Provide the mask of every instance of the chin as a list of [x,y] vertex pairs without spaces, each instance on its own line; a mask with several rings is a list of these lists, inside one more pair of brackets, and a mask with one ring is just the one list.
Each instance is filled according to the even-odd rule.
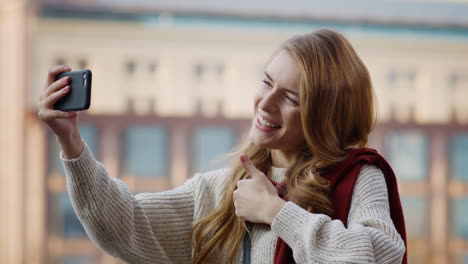
[[271,142],[268,140],[263,140],[265,139],[251,130],[248,135],[248,137],[253,144],[260,147],[272,149],[272,142]]

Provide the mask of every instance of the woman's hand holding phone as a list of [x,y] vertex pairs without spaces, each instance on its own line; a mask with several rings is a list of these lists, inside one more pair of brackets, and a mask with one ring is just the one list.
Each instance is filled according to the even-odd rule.
[[78,112],[66,112],[53,109],[53,105],[61,98],[65,96],[71,90],[69,77],[65,77],[55,81],[57,75],[63,72],[71,71],[71,68],[63,65],[58,65],[49,69],[45,86],[42,90],[38,104],[38,118],[50,128],[57,137],[57,139],[62,148],[65,158],[69,159],[78,157],[84,147],[79,133],[78,124]]

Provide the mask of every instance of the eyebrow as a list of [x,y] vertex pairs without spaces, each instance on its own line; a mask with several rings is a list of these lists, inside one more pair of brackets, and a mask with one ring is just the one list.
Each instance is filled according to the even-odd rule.
[[[295,96],[299,97],[299,94],[295,91],[287,88],[281,87],[283,89],[290,93],[295,95]],[[274,81],[269,74],[265,71],[264,72],[265,76],[270,80],[273,82],[274,82]]]

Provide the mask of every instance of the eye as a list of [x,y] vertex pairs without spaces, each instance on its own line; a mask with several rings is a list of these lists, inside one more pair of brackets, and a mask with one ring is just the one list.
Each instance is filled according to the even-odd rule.
[[287,100],[291,102],[292,103],[297,106],[298,104],[299,106],[299,103],[293,99],[287,96],[285,96]]
[[262,80],[262,84],[263,83],[271,87],[273,86],[266,80]]

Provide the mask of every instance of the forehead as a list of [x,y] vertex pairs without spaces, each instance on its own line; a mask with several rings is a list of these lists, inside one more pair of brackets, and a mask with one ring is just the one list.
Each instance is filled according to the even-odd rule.
[[299,74],[299,68],[297,63],[293,56],[284,50],[280,50],[272,59],[267,66],[265,70],[272,78],[275,83],[282,87],[294,90],[298,90]]

